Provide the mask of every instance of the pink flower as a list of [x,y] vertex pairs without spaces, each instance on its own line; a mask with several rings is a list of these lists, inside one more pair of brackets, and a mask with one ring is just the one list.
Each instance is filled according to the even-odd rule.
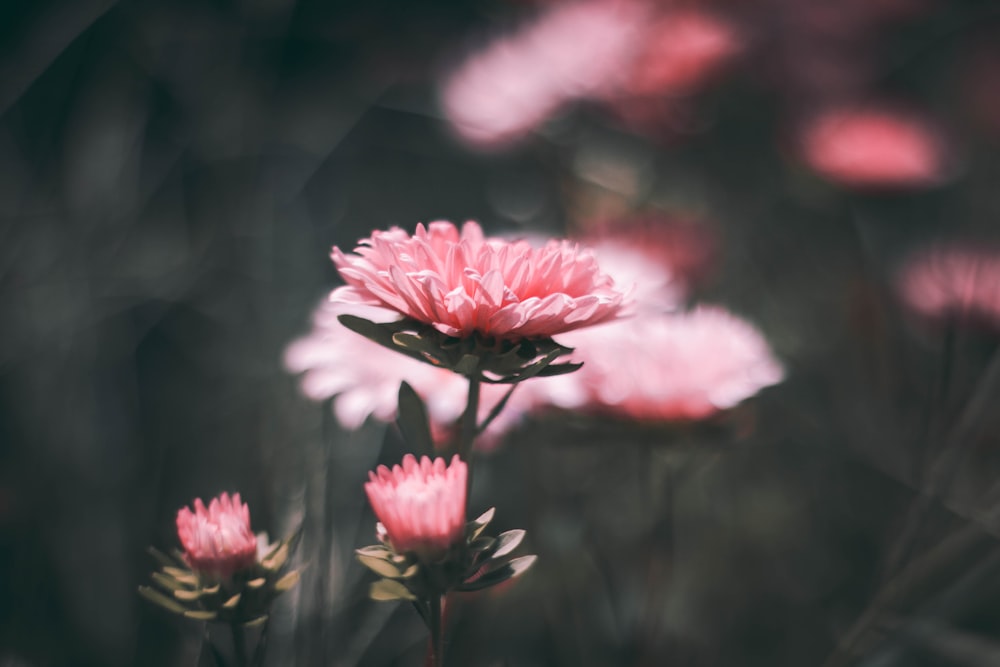
[[393,548],[398,552],[415,552],[422,560],[433,561],[442,558],[452,546],[464,540],[466,501],[467,465],[456,455],[448,466],[442,457],[432,461],[424,455],[419,461],[411,454],[407,454],[400,465],[394,466],[391,470],[385,466],[379,466],[376,471],[370,473],[365,489],[376,516],[380,521]]
[[400,228],[375,232],[348,256],[335,247],[331,258],[348,285],[333,291],[330,301],[384,307],[425,323],[450,336],[468,337],[476,333],[508,340],[542,338],[613,319],[619,313],[624,295],[616,289],[611,278],[601,273],[592,254],[567,241],[552,241],[538,250],[525,241],[512,242],[484,237],[480,226],[473,222],[466,222],[461,232],[450,222],[433,222],[426,228],[419,223],[413,238]]
[[848,186],[886,188],[926,187],[944,180],[946,156],[943,141],[929,124],[913,115],[874,107],[843,107],[830,110],[818,116],[806,126],[801,138],[802,155],[810,166],[825,177]]
[[[341,425],[349,429],[357,429],[370,415],[385,423],[396,419],[399,385],[406,380],[425,401],[433,433],[444,439],[465,408],[468,386],[465,378],[450,371],[412,359],[386,348],[346,328],[337,320],[337,316],[346,312],[378,321],[394,320],[399,314],[385,310],[348,308],[341,304],[325,302],[315,311],[313,332],[289,345],[285,353],[285,367],[292,373],[302,373],[301,390],[309,398],[318,402],[332,398],[334,412]],[[518,390],[505,409],[480,438],[478,446],[491,444],[517,423],[529,406]],[[507,391],[507,386],[486,384],[481,387],[480,421]],[[531,381],[546,383],[560,378],[539,378]]]
[[176,522],[179,538],[184,549],[185,558],[192,569],[211,578],[224,579],[239,571],[252,567],[256,561],[258,546],[257,537],[251,532],[249,509],[237,493],[231,497],[225,492],[211,500],[207,510],[200,497],[194,500],[194,513],[187,506],[178,511]]
[[442,103],[445,113],[463,140],[483,146],[495,146],[521,137],[549,118],[570,101],[591,95],[613,86],[632,56],[645,13],[639,3],[619,0],[590,0],[555,6],[524,28],[507,37],[501,38],[471,57],[449,76],[443,87]]
[[667,12],[659,16],[646,28],[640,53],[630,68],[625,88],[629,94],[638,95],[662,94],[675,95],[691,93],[713,76],[742,49],[741,38],[732,24],[704,10],[687,9]]
[[733,407],[765,387],[780,382],[784,374],[780,363],[775,359],[762,335],[750,324],[717,307],[701,306],[685,314],[647,314],[568,335],[559,340],[576,348],[573,359],[585,362],[582,370],[567,376],[589,389],[589,406],[595,410],[642,420],[693,420],[706,418],[719,411]]
[[917,314],[934,319],[945,319],[954,317],[995,328],[1000,327],[1000,252],[993,248],[970,245],[936,246],[911,256],[898,273],[897,286],[903,301]]

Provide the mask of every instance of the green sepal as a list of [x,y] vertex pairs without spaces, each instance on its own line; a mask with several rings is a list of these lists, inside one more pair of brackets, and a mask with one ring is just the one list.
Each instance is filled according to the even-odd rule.
[[423,400],[405,380],[400,386],[398,394],[398,411],[397,424],[405,440],[414,451],[434,453],[434,445],[430,430],[427,410]]
[[391,579],[381,579],[372,583],[369,592],[369,597],[374,600],[378,601],[405,600],[413,601],[417,600],[416,596],[403,584],[398,581]]
[[162,587],[171,591],[192,588],[187,584],[181,582],[174,578],[161,572],[155,572],[151,575],[153,580]]

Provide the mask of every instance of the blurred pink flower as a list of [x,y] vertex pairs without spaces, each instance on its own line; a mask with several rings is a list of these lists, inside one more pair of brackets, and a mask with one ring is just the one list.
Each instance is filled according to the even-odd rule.
[[537,250],[525,241],[513,242],[484,237],[480,226],[473,222],[466,222],[461,232],[450,222],[433,222],[426,228],[419,223],[413,238],[400,228],[375,232],[348,256],[335,247],[331,258],[348,285],[334,290],[330,299],[335,302],[385,307],[425,323],[450,336],[467,337],[476,334],[510,340],[546,337],[609,320],[619,315],[624,295],[614,287],[612,279],[600,272],[593,254],[567,241],[552,241]]
[[718,252],[717,238],[709,223],[692,217],[654,213],[649,213],[591,223],[581,240],[595,250],[602,270],[611,275],[617,284],[626,286],[636,282],[635,301],[643,302],[642,293],[648,291],[658,279],[655,271],[648,273],[642,263],[634,265],[643,267],[641,271],[631,270],[631,280],[616,270],[617,263],[614,258],[606,258],[602,252],[605,247],[622,248],[629,253],[641,255],[646,263],[659,267],[658,271],[669,275],[669,291],[681,297],[694,285],[707,279],[714,269]]
[[[293,342],[286,350],[284,360],[285,368],[293,373],[302,373],[301,388],[304,395],[317,402],[333,398],[333,411],[342,427],[355,430],[371,415],[384,423],[396,418],[400,382],[407,381],[426,402],[432,431],[439,443],[445,440],[465,408],[468,386],[465,378],[450,371],[410,358],[388,349],[346,328],[337,320],[337,316],[346,312],[377,321],[395,320],[399,315],[384,310],[351,308],[327,302],[321,304],[314,314],[314,329],[306,336]],[[501,413],[476,443],[481,448],[496,444],[500,436],[516,424],[530,407],[530,397],[519,390]],[[485,384],[481,389],[480,420],[500,400],[507,386]],[[531,382],[548,383],[559,378],[541,378]]]
[[424,455],[419,461],[411,454],[406,454],[401,464],[390,469],[382,465],[369,474],[369,480],[364,486],[373,509],[394,549],[399,552],[414,552],[424,562],[440,560],[453,545],[460,543],[464,538],[466,503],[467,466],[456,454],[448,466],[442,457],[432,460]]
[[874,107],[842,107],[832,109],[815,117],[805,128],[801,137],[801,152],[809,166],[830,180],[854,187],[886,188],[926,187],[942,181],[946,174],[946,159],[944,142],[931,125],[912,114]]
[[721,70],[743,48],[742,39],[734,25],[721,17],[701,9],[690,8],[670,11],[660,14],[645,28],[639,54],[629,68],[624,85],[625,92],[632,95],[681,95],[690,93],[703,85]]
[[978,247],[970,245],[943,245],[932,247],[913,255],[904,263],[897,276],[897,286],[903,302],[919,315],[934,319],[960,318],[968,323],[982,324],[993,328],[1000,327],[1000,250]]
[[641,314],[633,318],[569,334],[559,341],[576,348],[573,359],[585,362],[581,370],[568,376],[589,390],[587,406],[594,410],[644,420],[697,420],[735,406],[761,389],[782,381],[783,371],[760,332],[750,324],[719,307],[702,306],[683,314]]
[[179,538],[184,549],[184,556],[191,568],[201,574],[217,579],[226,579],[236,572],[252,567],[256,561],[258,542],[250,527],[250,518],[248,506],[241,502],[240,494],[236,493],[231,497],[225,492],[211,500],[207,510],[200,497],[194,500],[194,513],[187,506],[178,511],[176,522]]
[[473,55],[447,79],[443,86],[442,103],[446,115],[462,138],[472,143],[485,146],[498,145],[523,136],[552,116],[568,102],[595,94],[616,84],[633,54],[645,13],[642,3],[625,0],[589,0],[554,6],[523,29],[492,43],[481,52]]

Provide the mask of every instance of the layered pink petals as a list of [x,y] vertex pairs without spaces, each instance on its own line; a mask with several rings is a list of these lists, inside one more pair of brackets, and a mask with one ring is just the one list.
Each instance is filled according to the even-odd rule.
[[207,509],[200,498],[194,500],[194,513],[187,506],[178,511],[176,520],[178,535],[184,550],[185,558],[192,569],[204,575],[215,578],[228,578],[235,572],[250,568],[255,563],[257,554],[257,539],[251,531],[249,509],[237,493],[231,497],[225,492],[211,500]]
[[994,328],[1000,327],[1000,250],[969,245],[935,246],[910,257],[899,272],[897,285],[902,299],[916,313],[927,318],[943,320],[953,318]]
[[615,288],[612,279],[600,272],[592,254],[567,241],[551,241],[542,248],[533,248],[526,241],[512,242],[484,237],[478,223],[466,222],[461,232],[450,222],[435,222],[425,227],[419,223],[413,237],[398,228],[374,233],[349,255],[334,247],[332,258],[347,286],[334,290],[330,301],[386,307],[434,327],[447,335],[466,338],[474,333],[512,340],[546,337],[612,319],[620,312],[624,294]]
[[589,390],[588,405],[594,410],[642,420],[691,420],[705,418],[719,411],[733,407],[765,387],[781,381],[784,372],[760,333],[752,325],[717,307],[702,306],[683,314],[648,314],[565,336],[564,342],[575,347],[574,359],[584,362],[583,369],[570,376]]
[[848,186],[868,188],[913,188],[934,185],[946,177],[946,156],[943,141],[931,125],[912,114],[876,107],[845,107],[832,109],[816,117],[805,127],[801,139],[802,154],[807,164],[828,179]]
[[368,498],[394,549],[400,552],[413,552],[426,561],[437,560],[444,556],[450,547],[461,542],[464,537],[466,501],[467,465],[456,455],[447,467],[444,458],[431,459],[425,456],[418,461],[412,454],[406,454],[401,464],[392,467],[380,466],[374,472],[370,472],[365,488]]

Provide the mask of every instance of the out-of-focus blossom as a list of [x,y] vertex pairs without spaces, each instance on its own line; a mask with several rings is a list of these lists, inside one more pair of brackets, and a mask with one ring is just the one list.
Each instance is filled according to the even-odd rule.
[[[437,442],[445,441],[466,406],[468,382],[465,378],[450,371],[410,358],[388,349],[346,328],[337,320],[337,316],[346,312],[384,321],[387,314],[325,302],[314,312],[314,328],[308,335],[292,343],[285,352],[284,363],[289,372],[302,373],[301,390],[309,398],[318,402],[332,398],[334,412],[341,425],[349,429],[357,429],[370,415],[385,423],[396,418],[399,385],[405,380],[426,402],[432,432]],[[495,445],[500,436],[518,422],[544,390],[540,387],[533,392],[517,391],[499,417],[493,421],[477,442],[480,448]],[[508,390],[506,386],[486,384],[481,389],[480,421]],[[535,378],[530,384],[548,385],[561,379],[555,378]],[[397,314],[391,313],[387,317],[392,320]]]
[[614,285],[611,278],[600,272],[593,253],[567,241],[552,241],[538,249],[527,243],[484,237],[478,224],[467,221],[460,232],[449,222],[433,222],[426,228],[419,223],[414,237],[399,228],[374,233],[349,255],[334,247],[332,258],[347,286],[336,289],[331,296],[333,302],[385,307],[424,323],[449,336],[468,337],[474,334],[514,341],[529,338],[543,338],[613,319],[620,311],[624,295]]
[[502,144],[528,133],[572,100],[595,95],[616,85],[633,57],[646,12],[641,3],[624,0],[590,0],[556,6],[520,31],[496,41],[472,56],[450,76],[443,86],[442,103],[445,113],[461,137],[469,142],[485,146]]
[[184,550],[184,557],[192,569],[211,578],[226,579],[236,572],[250,568],[255,564],[258,551],[258,541],[250,527],[250,516],[247,504],[241,502],[239,492],[230,497],[227,492],[211,500],[207,508],[200,498],[194,500],[194,511],[186,507],[179,510],[176,520],[178,535]]
[[897,276],[898,291],[906,305],[919,315],[936,320],[956,318],[968,323],[985,325],[991,328],[1000,327],[1000,252],[995,248],[986,248],[958,244],[936,246],[914,254],[905,261]]
[[394,550],[398,552],[414,552],[423,561],[430,562],[441,559],[450,548],[464,540],[466,518],[467,466],[456,454],[448,466],[442,457],[432,460],[424,455],[419,461],[411,454],[407,454],[400,465],[392,467],[380,466],[370,474],[365,489],[375,514],[381,523]]
[[[718,249],[716,237],[708,223],[691,217],[651,213],[616,219],[608,219],[589,224],[582,240],[597,253],[599,264],[620,285],[636,285],[634,296],[637,303],[650,302],[642,296],[655,288],[658,283],[663,284],[666,292],[681,297],[692,286],[706,279],[715,266]],[[631,266],[643,268],[618,273],[617,268],[625,263],[612,256],[605,258],[604,247],[623,248],[627,253],[641,255],[642,261]],[[658,271],[646,271],[647,263],[659,267]],[[666,273],[669,279],[665,281],[658,274]]]
[[762,335],[754,326],[719,307],[702,306],[683,314],[648,314],[567,335],[561,341],[575,347],[574,359],[585,362],[581,371],[568,376],[589,390],[589,407],[597,411],[644,420],[697,420],[735,406],[763,388],[782,381],[783,370]]
[[639,53],[629,67],[623,86],[625,93],[632,95],[681,95],[693,92],[715,76],[742,48],[742,40],[735,26],[727,20],[706,11],[692,8],[665,12],[652,21],[644,31]]
[[805,127],[800,140],[802,155],[808,165],[828,179],[848,186],[866,188],[906,188],[931,186],[943,180],[946,175],[946,152],[943,140],[929,123],[912,114],[874,107],[844,107],[829,110],[817,116]]

